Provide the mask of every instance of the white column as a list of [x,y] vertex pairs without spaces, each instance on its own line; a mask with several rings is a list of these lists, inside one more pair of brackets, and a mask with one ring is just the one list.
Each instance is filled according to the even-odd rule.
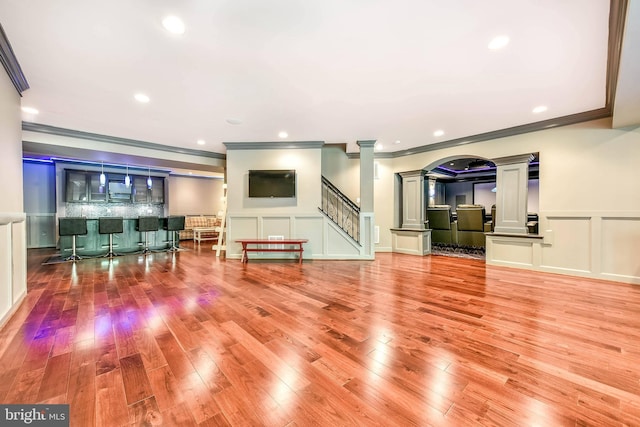
[[526,154],[524,155],[512,156],[503,158],[493,159],[497,167],[497,172],[496,181],[497,186],[496,197],[496,221],[494,233],[528,234],[527,224],[528,174],[528,164],[534,158],[533,154]]
[[365,141],[356,141],[360,149],[360,243],[362,246],[362,254],[368,258],[373,259],[375,252],[374,227],[375,229],[374,204],[374,152],[375,140],[369,140]]
[[421,230],[425,229],[425,212],[426,212],[424,192],[424,177],[426,173],[424,170],[416,170],[418,171],[401,172],[400,175],[402,178],[402,224],[401,228],[406,229],[416,229]]
[[374,212],[374,152],[375,140],[370,140],[368,141],[356,141],[360,148],[360,208],[362,212]]

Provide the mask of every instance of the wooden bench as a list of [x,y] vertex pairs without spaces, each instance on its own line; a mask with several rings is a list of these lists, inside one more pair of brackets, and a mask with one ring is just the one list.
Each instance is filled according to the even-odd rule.
[[[241,262],[248,263],[248,252],[298,252],[299,256],[299,263],[302,263],[303,255],[303,243],[307,243],[309,239],[293,239],[279,240],[257,239],[239,239],[235,242],[242,244],[242,255]],[[254,245],[257,247],[248,247],[248,245]],[[266,245],[270,245],[267,247],[263,247]]]

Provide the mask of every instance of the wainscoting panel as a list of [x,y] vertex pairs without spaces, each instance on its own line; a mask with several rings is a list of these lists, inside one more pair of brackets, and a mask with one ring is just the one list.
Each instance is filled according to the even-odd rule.
[[600,258],[602,274],[613,279],[631,279],[640,280],[640,218],[606,217],[602,217],[601,231],[602,249]]
[[327,251],[324,258],[335,259],[353,259],[360,258],[360,249],[356,244],[351,242],[344,232],[331,222],[329,220],[327,230]]
[[545,230],[552,230],[553,238],[553,244],[543,247],[542,254],[542,267],[566,270],[569,272],[582,273],[592,272],[591,253],[594,248],[592,238],[592,217],[588,216],[572,217],[548,216],[543,225]]
[[6,322],[19,305],[26,295],[26,215],[23,213],[0,213],[0,326]]
[[324,235],[323,228],[323,217],[319,216],[296,216],[294,223],[294,236],[297,238],[305,238],[310,241],[304,245],[304,258],[322,257],[325,252],[325,249],[323,235]]
[[[563,274],[640,284],[640,212],[627,211],[621,212],[540,212],[540,236],[503,236],[493,233],[487,234],[487,264],[509,266]],[[531,253],[524,248],[528,239],[531,243]]]
[[514,266],[523,266],[532,267],[534,264],[534,245],[538,242],[530,239],[517,238],[502,236],[496,236],[487,240],[487,253],[492,258],[487,257],[487,261],[495,265]]
[[27,292],[27,287],[26,274],[27,270],[26,255],[27,251],[26,242],[26,220],[16,221],[11,224],[12,234],[11,244],[12,248],[12,300],[14,307],[17,307],[18,303],[24,298]]
[[226,257],[237,258],[241,257],[242,245],[235,243],[235,239],[248,238],[264,237],[260,234],[259,226],[260,218],[257,216],[242,216],[227,214],[226,220],[227,226]]
[[[282,214],[275,213],[270,215],[249,215],[230,212],[227,216],[227,250],[226,257],[230,259],[241,259],[241,245],[234,243],[235,239],[246,238],[262,238],[267,239],[271,236],[281,236],[293,238],[305,238],[310,241],[304,245],[304,259],[370,259],[372,255],[366,255],[359,244],[354,241],[331,221],[320,213]],[[253,257],[267,258],[296,256],[292,254],[266,254],[254,253]]]
[[12,288],[12,268],[11,223],[0,224],[0,320],[5,320],[4,316],[8,314],[11,309],[13,303]]
[[261,233],[263,238],[269,238],[269,236],[281,236],[284,238],[296,237],[292,233],[292,225],[293,219],[289,216],[272,217],[270,216],[262,216],[262,226]]

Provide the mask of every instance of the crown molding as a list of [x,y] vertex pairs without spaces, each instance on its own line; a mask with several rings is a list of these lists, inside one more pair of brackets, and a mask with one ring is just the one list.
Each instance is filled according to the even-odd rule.
[[[470,136],[427,145],[404,150],[387,153],[375,153],[375,158],[395,158],[433,151],[502,138],[523,134],[590,121],[610,117],[611,113],[610,107],[605,107],[599,109],[527,124]],[[348,153],[348,158],[353,159],[359,158],[359,153]]]
[[606,91],[606,107],[612,110],[615,100],[615,96],[619,71],[621,55],[628,4],[628,0],[611,0],[610,4],[609,23],[608,55],[607,62]]
[[321,148],[325,145],[324,141],[274,141],[270,142],[225,142],[223,143],[228,150],[254,150],[277,149],[316,149]]
[[0,60],[14,86],[20,95],[26,90],[29,89],[29,85],[23,73],[19,63],[15,55],[8,39],[1,24],[0,25]]
[[160,144],[124,138],[105,135],[63,128],[30,122],[22,122],[22,130],[53,135],[108,143],[167,152],[191,155],[217,159],[226,159],[226,155],[213,152],[176,147]]

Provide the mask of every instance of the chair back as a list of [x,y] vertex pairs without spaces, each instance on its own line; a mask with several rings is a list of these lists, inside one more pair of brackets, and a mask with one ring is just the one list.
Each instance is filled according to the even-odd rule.
[[123,217],[101,217],[98,219],[99,225],[99,234],[108,234],[123,233]]
[[138,231],[144,232],[149,231],[157,231],[159,228],[159,216],[139,216],[138,219]]
[[169,216],[167,219],[167,230],[170,231],[177,231],[184,230],[185,228],[185,216]]
[[86,217],[66,217],[62,218],[59,218],[59,236],[87,235],[87,222]]
[[457,225],[458,231],[477,231],[484,232],[485,212],[485,208],[481,205],[458,205],[457,210]]
[[435,205],[427,208],[427,216],[429,223],[429,228],[439,230],[451,230],[451,209],[449,205]]

